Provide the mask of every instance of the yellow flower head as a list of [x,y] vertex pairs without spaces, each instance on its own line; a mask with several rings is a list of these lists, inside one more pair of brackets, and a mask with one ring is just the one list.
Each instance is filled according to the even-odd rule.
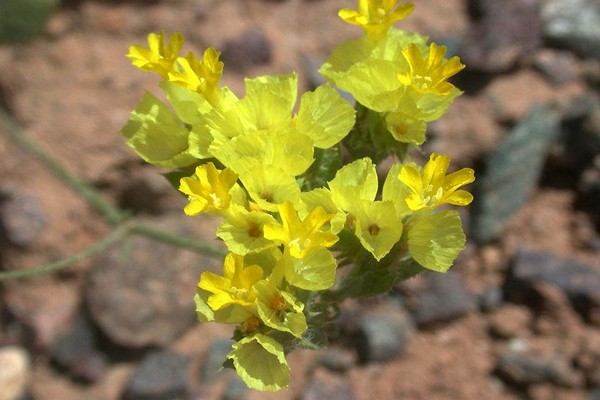
[[197,287],[213,294],[208,297],[207,303],[212,310],[216,311],[233,304],[237,304],[243,306],[251,306],[254,302],[256,298],[256,293],[253,288],[254,284],[262,278],[263,274],[262,268],[257,265],[244,266],[244,257],[230,252],[225,259],[223,277],[210,272],[203,272]]
[[368,37],[376,40],[383,37],[394,23],[405,18],[411,14],[415,8],[414,4],[408,2],[399,4],[399,0],[358,0],[358,10],[344,9],[340,10],[338,15],[345,21],[351,24],[360,25]]
[[337,235],[329,232],[321,232],[320,229],[323,225],[331,220],[335,215],[326,213],[320,206],[314,209],[301,221],[292,203],[287,201],[278,207],[280,216],[282,221],[282,225],[269,224],[264,226],[264,237],[268,239],[278,241],[284,244],[289,251],[290,255],[296,258],[302,258],[306,256],[311,249],[321,247],[329,247],[336,243],[338,239]]
[[466,66],[460,62],[459,56],[455,56],[444,62],[444,57],[447,50],[445,46],[440,46],[431,42],[428,55],[425,59],[418,48],[415,44],[410,44],[401,51],[409,66],[409,71],[398,74],[398,78],[403,85],[410,86],[422,93],[432,93],[440,95],[448,95],[454,89],[454,85],[445,81],[460,71]]
[[168,77],[168,73],[172,71],[175,62],[182,47],[185,39],[181,33],[175,33],[170,36],[168,46],[165,41],[164,33],[162,30],[159,34],[151,33],[147,37],[149,49],[136,45],[130,46],[127,56],[132,60],[132,64],[142,70],[156,72],[166,80]]
[[184,212],[188,215],[195,215],[204,212],[218,212],[226,210],[229,206],[231,199],[229,192],[237,180],[237,175],[231,169],[227,168],[222,171],[217,170],[213,162],[196,167],[195,174],[196,178],[191,177],[181,178],[179,190],[188,196],[190,201],[184,208]]
[[209,48],[204,51],[201,61],[195,54],[190,52],[184,57],[178,57],[176,61],[180,69],[168,72],[168,80],[198,93],[210,101],[215,101],[218,99],[219,89],[218,84],[223,72],[224,64],[219,60],[220,52],[213,48]]
[[429,160],[421,170],[412,165],[404,165],[400,171],[398,177],[400,181],[410,188],[412,193],[406,198],[406,202],[410,209],[415,211],[426,208],[432,209],[444,203],[463,206],[468,205],[473,200],[473,196],[468,192],[464,190],[457,190],[462,186],[473,182],[475,179],[473,170],[469,168],[465,168],[447,175],[446,174],[450,161],[448,156],[440,155],[436,153],[432,153]]

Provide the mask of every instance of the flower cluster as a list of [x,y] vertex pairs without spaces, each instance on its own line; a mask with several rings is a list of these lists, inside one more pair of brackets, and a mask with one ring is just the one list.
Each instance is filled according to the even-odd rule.
[[[200,276],[195,302],[198,319],[235,325],[235,343],[224,365],[233,367],[250,388],[275,391],[289,386],[289,369],[284,355],[296,346],[319,348],[326,344],[326,329],[333,316],[332,304],[346,297],[384,293],[397,282],[425,269],[446,272],[466,243],[458,212],[439,207],[445,204],[465,206],[473,197],[460,187],[474,181],[473,170],[464,169],[448,174],[450,157],[434,153],[423,167],[407,160],[407,151],[425,141],[425,124],[441,116],[460,91],[445,80],[463,68],[457,58],[444,59],[445,49],[416,34],[396,30],[390,25],[410,14],[415,6],[395,0],[359,0],[358,10],[340,10],[340,18],[363,27],[366,36],[340,45],[320,70],[336,86],[356,98],[355,108],[328,83],[302,95],[296,112],[298,78],[295,73],[246,79],[243,99],[219,83],[224,68],[219,52],[209,47],[199,59],[193,52],[180,57],[184,37],[176,32],[167,41],[163,33],[148,35],[148,48],[131,46],[128,56],[136,67],[159,74],[168,105],[147,92],[120,133],[143,160],[168,170],[189,202],[183,211],[190,216],[207,213],[223,219],[216,233],[228,248],[221,276],[207,271]],[[380,184],[375,164],[389,154],[401,157]],[[336,279],[338,268],[349,267],[343,279]],[[344,158],[342,149],[354,158]]]

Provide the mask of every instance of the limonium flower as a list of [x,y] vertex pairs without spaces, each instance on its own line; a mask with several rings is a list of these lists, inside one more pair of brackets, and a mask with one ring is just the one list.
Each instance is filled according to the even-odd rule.
[[[297,73],[245,78],[245,96],[239,97],[220,83],[224,68],[219,51],[208,47],[200,58],[192,52],[179,56],[184,36],[175,33],[167,40],[163,32],[148,35],[148,48],[132,45],[127,56],[137,68],[159,74],[166,101],[146,93],[121,132],[143,160],[170,171],[165,176],[189,199],[183,210],[186,215],[210,214],[222,218],[216,234],[228,248],[221,275],[206,270],[201,275],[194,300],[198,321],[232,324],[234,344],[223,367],[232,367],[251,389],[276,391],[289,386],[290,372],[285,357],[294,347],[321,348],[327,344],[327,333],[341,298],[382,295],[399,281],[424,269],[446,272],[466,244],[459,213],[437,208],[443,204],[468,205],[474,197],[461,187],[474,181],[473,170],[465,168],[447,175],[450,158],[434,153],[422,168],[409,161],[410,150],[424,142],[427,123],[440,117],[460,91],[447,81],[464,67],[456,56],[445,60],[446,47],[428,43],[424,36],[395,29],[392,25],[412,13],[415,5],[394,0],[359,0],[357,10],[343,9],[338,14],[345,22],[361,26],[365,35],[337,47],[320,70],[338,88],[350,93],[356,101],[354,108],[329,82],[299,96]],[[376,165],[391,154],[401,160],[390,168],[381,185]]]
[[459,57],[455,56],[448,60],[444,59],[446,51],[446,47],[431,43],[427,57],[423,56],[418,46],[414,44],[409,44],[406,48],[402,50],[402,54],[406,60],[409,66],[409,71],[398,73],[398,78],[403,85],[409,86],[422,93],[432,93],[444,96],[449,94],[455,87],[446,80],[465,68],[465,65],[461,63]]
[[201,60],[198,60],[195,54],[190,52],[184,57],[178,57],[176,61],[181,70],[169,72],[167,77],[170,82],[173,82],[201,94],[208,100],[214,103],[217,99],[219,91],[219,81],[223,72],[224,63],[218,60],[221,53],[212,48],[208,48],[204,52]]
[[409,254],[421,265],[425,268],[439,272],[446,272],[452,265],[457,256],[464,248],[466,239],[463,231],[460,216],[457,211],[449,210],[443,210],[438,212],[432,213],[421,211],[412,216],[407,223],[407,241]]
[[252,286],[263,277],[263,270],[257,265],[244,266],[244,257],[230,253],[225,258],[223,276],[217,275],[211,272],[203,272],[197,287],[211,293],[207,302],[210,307],[215,311],[232,304],[237,304],[243,306],[251,306],[256,298],[256,293]]
[[163,79],[168,79],[168,75],[173,69],[174,64],[184,43],[184,39],[183,35],[179,33],[175,33],[170,36],[168,44],[165,43],[165,35],[162,30],[159,34],[151,33],[147,37],[149,49],[136,45],[131,46],[127,55],[132,61],[133,65],[145,71],[157,72]]
[[335,216],[335,214],[328,214],[320,207],[313,209],[302,221],[298,216],[297,212],[290,201],[286,201],[279,206],[279,214],[282,221],[282,225],[270,224],[264,226],[264,234],[265,238],[278,241],[284,244],[290,255],[297,258],[303,258],[312,248],[321,247],[331,247],[339,238],[333,233],[320,231],[321,227]]
[[410,3],[402,3],[398,0],[358,0],[358,10],[345,9],[339,10],[339,16],[346,22],[351,24],[360,25],[369,37],[375,39],[379,39],[386,34],[388,30],[394,23],[407,17],[414,11],[414,4]]
[[208,163],[195,168],[195,177],[181,178],[179,190],[188,196],[190,201],[183,211],[188,215],[195,215],[204,212],[218,212],[228,209],[231,198],[229,191],[235,183],[237,179],[237,174],[230,169],[227,168],[222,171],[217,170],[213,162]]
[[450,160],[448,156],[432,153],[429,160],[422,169],[409,164],[403,166],[398,176],[399,180],[411,189],[412,193],[406,198],[406,202],[411,210],[418,210],[426,208],[431,209],[445,203],[462,206],[469,205],[474,198],[468,191],[458,189],[467,184],[472,183],[475,179],[473,170],[469,168],[465,168],[447,175],[446,175]]
[[283,332],[288,332],[294,336],[300,338],[307,328],[306,318],[303,313],[304,305],[296,300],[292,294],[284,290],[280,290],[272,283],[267,280],[262,280],[256,284],[257,298],[257,308],[258,314],[265,325]]
[[283,346],[273,338],[262,334],[258,333],[253,335],[245,337],[233,345],[233,349],[226,357],[232,361],[237,372],[247,385],[251,388],[262,390],[275,391],[283,389],[289,385],[290,375],[290,371],[286,361]]

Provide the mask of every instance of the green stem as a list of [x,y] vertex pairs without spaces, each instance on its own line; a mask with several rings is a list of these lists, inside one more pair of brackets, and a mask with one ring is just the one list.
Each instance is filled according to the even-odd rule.
[[21,148],[31,153],[46,167],[66,184],[83,197],[99,212],[103,215],[109,224],[116,226],[126,218],[126,214],[116,207],[107,202],[98,192],[97,190],[80,179],[73,174],[34,142],[27,137],[17,122],[8,114],[4,110],[0,109],[0,127],[2,131],[6,132],[10,139]]
[[28,138],[15,119],[0,108],[0,131],[6,132],[9,138],[20,148],[30,153],[77,194],[81,196],[103,216],[108,223],[116,228],[112,233],[83,251],[56,262],[47,264],[34,268],[24,270],[0,272],[0,280],[25,278],[56,271],[72,265],[87,257],[94,255],[103,250],[109,245],[131,233],[137,234],[182,248],[186,248],[212,257],[222,257],[226,254],[224,250],[181,236],[158,230],[136,222],[134,219],[129,219],[129,213],[107,202],[94,187],[86,183],[73,174],[33,141]]
[[223,257],[226,255],[226,251],[223,250],[210,245],[199,242],[197,240],[159,230],[142,224],[134,223],[131,228],[131,232],[151,238],[155,240],[170,244],[182,248],[186,248],[208,256]]
[[34,268],[12,271],[0,272],[0,281],[14,279],[30,278],[38,275],[51,273],[73,265],[88,257],[95,255],[107,248],[110,245],[115,242],[124,238],[128,233],[129,229],[129,225],[121,225],[114,230],[102,239],[80,252],[72,255],[56,262],[47,264]]

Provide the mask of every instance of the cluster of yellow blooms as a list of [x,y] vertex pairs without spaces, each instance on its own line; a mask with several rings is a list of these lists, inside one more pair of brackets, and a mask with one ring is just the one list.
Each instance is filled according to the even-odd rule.
[[[233,367],[249,387],[264,390],[278,390],[289,386],[289,369],[284,355],[296,346],[319,347],[326,343],[319,335],[327,325],[332,303],[346,297],[383,293],[406,276],[427,269],[445,272],[465,245],[465,238],[458,212],[439,208],[441,204],[468,205],[473,197],[460,187],[474,181],[473,169],[464,169],[448,174],[449,157],[433,153],[423,168],[404,159],[408,146],[416,147],[425,141],[426,123],[440,117],[460,91],[446,80],[464,67],[456,57],[445,60],[445,47],[427,44],[423,36],[394,29],[391,25],[409,15],[415,7],[410,3],[398,4],[398,0],[359,0],[358,10],[340,10],[340,18],[362,27],[366,35],[337,47],[319,71],[336,86],[356,98],[356,109],[327,83],[301,96],[297,113],[293,114],[297,98],[297,74],[245,79],[245,96],[241,98],[218,84],[224,68],[219,52],[209,47],[199,59],[193,52],[180,57],[184,37],[176,32],[166,41],[163,33],[148,35],[149,48],[131,46],[128,56],[137,68],[158,73],[169,106],[147,92],[122,131],[129,144],[144,160],[159,167],[177,170],[179,189],[190,200],[184,210],[187,215],[206,213],[223,218],[216,234],[228,248],[222,275],[206,272],[201,275],[195,300],[198,319],[236,325],[235,342],[225,364]],[[375,164],[391,153],[402,159],[390,169],[382,186],[379,182]],[[364,156],[343,162],[342,147],[351,153],[354,144],[363,148]],[[352,271],[336,283],[336,270],[349,264]]]

